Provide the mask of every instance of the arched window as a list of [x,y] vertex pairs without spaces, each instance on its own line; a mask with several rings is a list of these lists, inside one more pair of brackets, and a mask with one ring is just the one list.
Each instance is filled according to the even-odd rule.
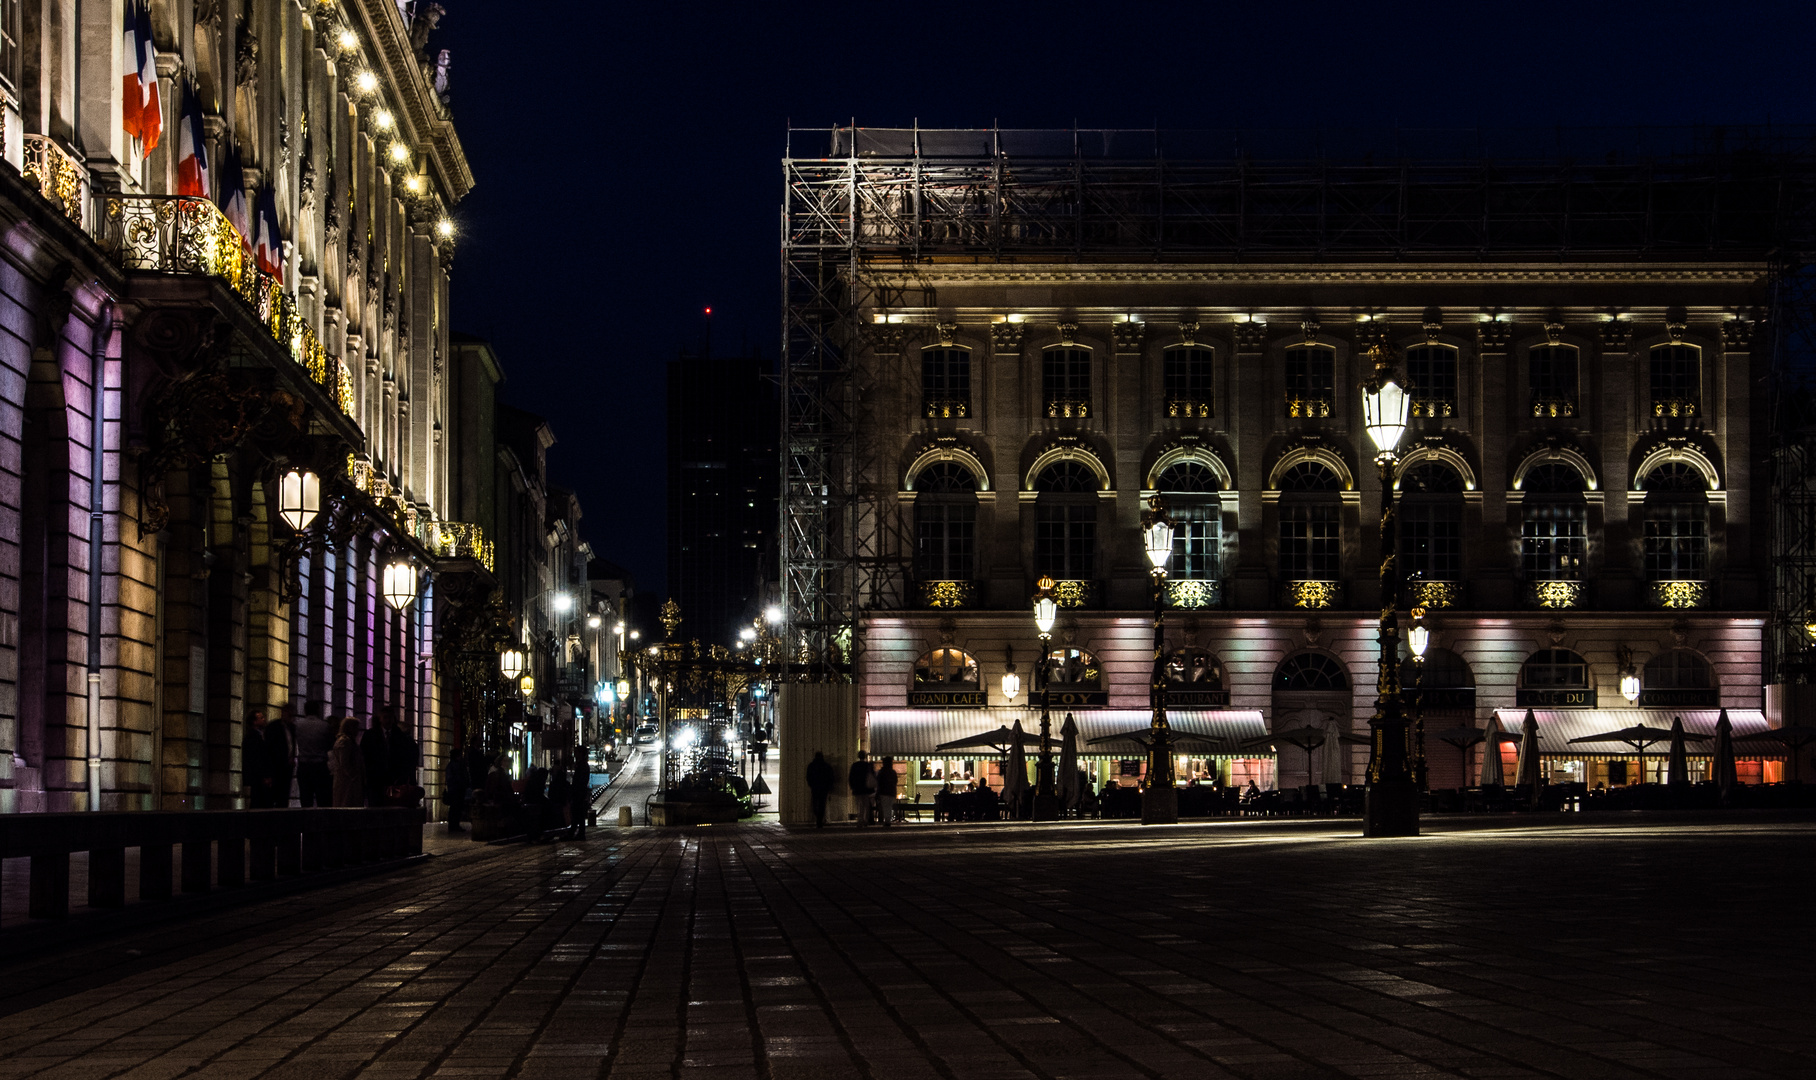
[[1217,496],[1220,486],[1217,476],[1206,464],[1183,460],[1165,469],[1157,479],[1158,490],[1167,497],[1169,515],[1175,526],[1173,556],[1168,568],[1169,576],[1176,580],[1220,580],[1221,503]]
[[1273,684],[1276,691],[1343,691],[1349,689],[1349,681],[1341,663],[1325,654],[1308,652],[1295,655],[1282,662],[1275,672]]
[[971,349],[961,346],[943,345],[923,349],[921,353],[924,417],[929,418],[950,418],[963,419],[968,417],[971,392]]
[[1578,412],[1578,383],[1579,353],[1574,347],[1563,345],[1547,345],[1533,348],[1528,352],[1531,413],[1535,417],[1575,417]]
[[1341,480],[1326,465],[1310,460],[1293,464],[1280,476],[1278,487],[1283,494],[1278,510],[1279,530],[1278,560],[1280,577],[1289,581],[1335,581],[1339,576],[1341,537],[1341,506],[1336,494],[1341,490]]
[[1428,460],[1413,465],[1400,477],[1400,559],[1402,572],[1415,582],[1456,582],[1462,580],[1461,539],[1463,479],[1453,467],[1440,461]]
[[1706,578],[1708,549],[1706,481],[1701,472],[1682,462],[1668,462],[1653,469],[1641,482],[1645,492],[1644,555],[1647,580],[1655,582],[1680,581],[1702,581]]
[[1188,647],[1176,650],[1168,656],[1167,679],[1170,686],[1202,690],[1224,690],[1224,673],[1220,661],[1208,651],[1201,648]]
[[1307,345],[1287,350],[1285,356],[1285,404],[1287,417],[1323,418],[1332,415],[1335,405],[1334,350],[1325,346]]
[[936,462],[921,471],[916,480],[917,496],[914,503],[916,538],[916,576],[921,581],[969,581],[975,576],[976,479],[969,470],[957,462]]
[[1714,687],[1712,667],[1705,659],[1690,650],[1675,649],[1658,654],[1646,663],[1642,683],[1643,690],[1707,690]]
[[1059,581],[1090,579],[1094,576],[1098,478],[1088,466],[1074,460],[1061,460],[1047,467],[1036,479],[1035,573],[1048,575]]
[[1587,509],[1583,494],[1586,485],[1583,476],[1568,464],[1549,462],[1532,467],[1522,480],[1522,571],[1529,581],[1574,581],[1580,578],[1587,552]]
[[1458,407],[1458,351],[1446,345],[1429,344],[1408,349],[1406,355],[1408,378],[1412,395],[1411,414],[1416,417],[1450,417],[1456,415]]
[[1686,417],[1700,415],[1700,350],[1695,346],[1678,343],[1654,345],[1649,351],[1650,396],[1653,415],[1657,417]]
[[1064,647],[1051,649],[1048,657],[1047,678],[1049,686],[1055,690],[1080,690],[1093,691],[1101,689],[1101,672],[1097,659],[1089,652],[1075,648]]
[[1166,349],[1163,354],[1163,370],[1162,379],[1167,417],[1209,417],[1213,415],[1213,354],[1210,348],[1194,344],[1183,344]]
[[972,655],[953,647],[938,647],[924,654],[916,661],[914,672],[914,685],[916,689],[977,690],[980,684],[978,662]]
[[1520,688],[1532,690],[1579,690],[1588,688],[1588,666],[1583,657],[1572,651],[1564,649],[1548,649],[1534,653],[1521,668]]
[[1074,345],[1059,345],[1046,348],[1042,353],[1042,383],[1044,412],[1047,417],[1083,418],[1089,415],[1091,396],[1091,349]]

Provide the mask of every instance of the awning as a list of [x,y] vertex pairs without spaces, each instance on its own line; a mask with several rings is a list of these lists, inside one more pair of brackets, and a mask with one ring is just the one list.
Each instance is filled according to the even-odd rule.
[[[1615,741],[1568,745],[1571,739],[1613,731],[1639,724],[1668,730],[1676,718],[1682,719],[1686,733],[1713,736],[1721,711],[1717,709],[1534,709],[1541,755],[1563,758],[1617,757],[1630,759],[1637,756],[1632,745]],[[1728,709],[1728,715],[1735,737],[1765,730],[1769,727],[1761,711],[1756,709]],[[1518,737],[1527,709],[1505,708],[1495,711],[1503,727],[1512,736]],[[1713,738],[1708,741],[1693,741],[1686,744],[1688,757],[1705,758],[1713,756]],[[1750,746],[1745,750],[1737,747],[1737,757],[1784,757],[1783,752],[1761,752]],[[1647,749],[1647,757],[1663,757],[1669,750],[1668,740]]]
[[[874,710],[868,714],[869,751],[872,758],[888,756],[913,760],[960,754],[936,754],[933,747],[1012,724],[1019,719],[1028,733],[1037,738],[1029,745],[1038,750],[1039,712],[1020,708],[988,708],[984,709],[906,709]],[[1225,741],[1232,746],[1244,739],[1267,734],[1260,710],[1195,709],[1168,710],[1168,723],[1176,732]],[[1073,711],[1081,757],[1114,759],[1141,756],[1141,750],[1131,744],[1126,752],[1104,747],[1087,748],[1088,740],[1148,726],[1152,718],[1147,710],[1113,710],[1093,709]],[[1055,710],[1051,715],[1055,740],[1064,721],[1065,711]],[[1242,751],[1234,757],[1273,757],[1267,751]],[[987,749],[972,756],[985,758],[1001,756]]]

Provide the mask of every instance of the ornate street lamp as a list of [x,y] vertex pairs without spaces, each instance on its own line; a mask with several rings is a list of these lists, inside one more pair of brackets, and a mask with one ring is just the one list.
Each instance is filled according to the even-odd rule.
[[1016,671],[1015,664],[1012,657],[1012,649],[1006,649],[1007,658],[1005,671],[1001,680],[1001,688],[1003,696],[1007,702],[1012,703],[1019,694],[1021,687],[1021,680]]
[[511,648],[501,652],[499,660],[501,674],[507,682],[516,682],[523,674],[527,667],[527,656],[522,650]]
[[1043,575],[1037,583],[1037,592],[1033,601],[1033,612],[1041,644],[1041,657],[1037,672],[1037,682],[1041,692],[1040,747],[1032,818],[1037,821],[1056,820],[1059,816],[1059,799],[1055,784],[1055,772],[1050,743],[1051,726],[1048,677],[1051,632],[1057,617],[1057,603],[1052,594],[1055,583],[1051,576]]
[[1620,680],[1620,692],[1630,703],[1636,705],[1641,693],[1642,688],[1640,678],[1630,665],[1622,674]]
[[308,529],[320,512],[321,506],[320,478],[312,471],[292,468],[280,477],[278,488],[279,517],[298,533]]
[[1380,586],[1381,602],[1378,630],[1379,660],[1375,714],[1371,720],[1371,751],[1365,807],[1365,835],[1371,837],[1414,836],[1419,834],[1418,792],[1410,735],[1399,685],[1399,639],[1397,605],[1400,583],[1397,552],[1394,482],[1397,447],[1406,430],[1411,398],[1394,377],[1389,352],[1377,341],[1366,350],[1376,363],[1373,377],[1364,389],[1365,429],[1378,450],[1376,458],[1382,491]]
[[1144,543],[1152,567],[1154,606],[1154,653],[1150,687],[1151,718],[1146,785],[1142,794],[1142,824],[1169,824],[1178,822],[1178,795],[1176,787],[1171,732],[1166,713],[1167,671],[1164,638],[1165,594],[1167,567],[1173,548],[1173,525],[1168,515],[1165,497],[1157,493],[1150,500],[1141,524]]
[[413,604],[418,593],[418,571],[414,564],[406,558],[396,558],[384,567],[382,578],[382,594],[386,602],[393,610],[401,612]]

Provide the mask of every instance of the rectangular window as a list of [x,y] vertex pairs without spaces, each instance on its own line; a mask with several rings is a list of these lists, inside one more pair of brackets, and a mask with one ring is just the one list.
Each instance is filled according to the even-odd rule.
[[1036,573],[1049,575],[1057,580],[1087,580],[1093,577],[1095,548],[1096,506],[1092,505],[1057,505],[1037,505],[1035,549]]
[[1283,504],[1280,508],[1279,566],[1282,577],[1289,580],[1338,580],[1340,554],[1340,514],[1338,506],[1315,504]]
[[1421,580],[1452,582],[1461,580],[1461,532],[1460,507],[1446,502],[1405,502],[1400,513],[1400,557],[1402,574],[1419,574]]
[[1048,417],[1082,418],[1089,415],[1091,392],[1091,350],[1079,347],[1063,346],[1046,349],[1042,355],[1042,382],[1045,413]]
[[1286,409],[1288,417],[1328,417],[1334,412],[1334,351],[1327,348],[1307,347],[1287,350],[1285,367],[1285,393]]
[[1196,346],[1181,346],[1165,350],[1163,357],[1163,387],[1167,417],[1209,417],[1213,415],[1213,356],[1211,348]]
[[1700,414],[1700,356],[1697,347],[1681,344],[1666,344],[1653,347],[1650,351],[1650,386],[1653,415],[1663,417],[1695,416]]
[[21,7],[20,0],[0,0],[0,82],[9,93],[17,94],[19,88],[21,55],[19,45],[21,29],[20,23]]
[[1411,415],[1418,417],[1449,417],[1457,415],[1458,399],[1458,373],[1457,350],[1445,346],[1427,345],[1407,350],[1407,371],[1412,393]]
[[1647,506],[1644,539],[1645,565],[1648,581],[1702,580],[1705,575],[1707,556],[1706,515],[1703,505],[1690,503]]
[[1533,417],[1573,417],[1577,415],[1578,373],[1578,352],[1570,346],[1542,346],[1529,351],[1530,403]]
[[930,348],[922,351],[922,378],[924,417],[966,419],[969,415],[970,393],[970,350],[962,348]]
[[974,577],[976,508],[974,504],[952,503],[928,503],[916,508],[916,573],[920,580],[970,580]]
[[1533,580],[1574,580],[1579,577],[1586,555],[1586,510],[1581,504],[1563,503],[1531,503],[1526,507],[1522,523],[1522,569],[1527,578]]
[[1220,505],[1213,504],[1204,506],[1175,507],[1170,513],[1175,525],[1173,555],[1168,568],[1169,576],[1175,579],[1210,580],[1220,579]]

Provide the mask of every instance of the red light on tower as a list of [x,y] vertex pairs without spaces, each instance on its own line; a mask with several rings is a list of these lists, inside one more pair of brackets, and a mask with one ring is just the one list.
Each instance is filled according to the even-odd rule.
[[703,309],[706,316],[710,317],[712,313],[712,309],[710,306]]

